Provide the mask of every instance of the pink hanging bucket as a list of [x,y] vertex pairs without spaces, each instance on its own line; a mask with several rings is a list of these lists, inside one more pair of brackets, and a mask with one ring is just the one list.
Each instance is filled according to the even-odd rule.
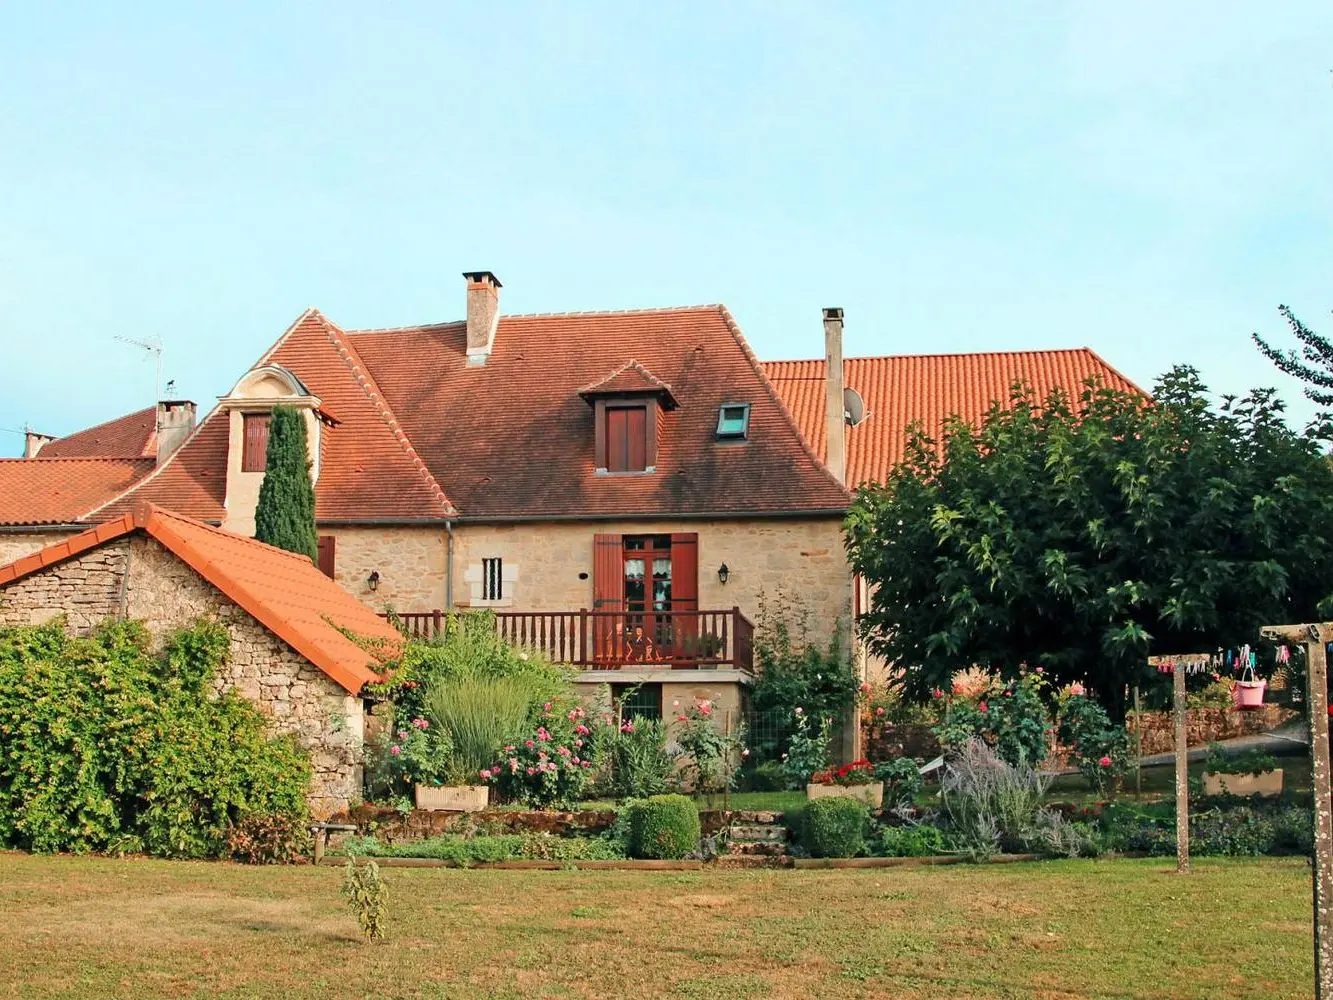
[[[1233,703],[1236,708],[1242,710],[1254,710],[1263,707],[1266,681],[1262,679],[1256,679],[1252,667],[1247,666],[1241,678],[1237,680],[1233,688]],[[1245,679],[1247,674],[1249,679]]]

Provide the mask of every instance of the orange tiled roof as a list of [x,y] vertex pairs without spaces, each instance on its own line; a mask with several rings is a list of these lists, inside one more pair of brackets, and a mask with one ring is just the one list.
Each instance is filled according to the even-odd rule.
[[0,525],[42,525],[75,523],[94,508],[114,497],[154,469],[154,459],[72,458],[48,458],[44,453],[36,459],[0,459]]
[[123,416],[49,442],[40,450],[40,458],[81,458],[94,457],[132,459],[156,457],[156,407],[150,407]]
[[[347,336],[431,472],[465,519],[797,514],[844,510],[850,498],[807,447],[726,308],[713,305],[655,310],[500,317],[491,354],[484,365],[467,364],[465,323],[382,330],[348,331]],[[579,391],[602,382],[628,357],[669,387],[680,406],[663,415],[655,473],[641,476],[597,476],[594,469],[594,413]],[[749,440],[740,444],[715,440],[719,406],[728,403],[750,403]]]
[[340,629],[396,647],[401,640],[397,632],[375,613],[318,570],[308,558],[218,529],[145,503],[133,511],[0,568],[0,587],[132,532],[141,530],[162,544],[272,632],[351,694],[357,694],[365,684],[379,679],[371,656],[360,646],[346,637]]
[[[863,395],[867,416],[861,424],[847,429],[847,480],[850,485],[884,481],[894,465],[903,459],[908,425],[919,420],[930,435],[939,438],[945,418],[954,414],[977,423],[995,400],[1007,401],[1013,383],[1024,380],[1042,400],[1057,386],[1076,398],[1085,380],[1093,376],[1114,389],[1142,391],[1090,349],[873,357],[844,359],[845,384]],[[765,371],[821,460],[826,452],[824,360],[764,362]]]
[[[321,432],[320,474],[316,484],[316,517],[320,522],[366,519],[432,520],[448,516],[454,510],[386,403],[383,394],[344,333],[314,309],[307,310],[256,365],[275,364],[290,370],[321,402],[326,413],[336,416],[336,426],[325,426]],[[93,516],[96,520],[125,513],[144,500],[201,520],[220,521],[224,518],[229,412],[216,408],[202,420],[190,438],[151,476]]]
[[677,405],[670,386],[658,379],[637,361],[631,360],[600,381],[585,387],[579,391],[580,395],[586,397],[626,394],[646,394],[663,396],[666,406],[673,407]]

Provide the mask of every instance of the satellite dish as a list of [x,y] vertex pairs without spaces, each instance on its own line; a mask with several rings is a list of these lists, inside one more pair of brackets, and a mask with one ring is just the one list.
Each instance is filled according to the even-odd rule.
[[843,394],[844,406],[844,416],[846,423],[850,426],[856,426],[864,420],[866,414],[864,401],[858,391],[850,387],[846,387]]

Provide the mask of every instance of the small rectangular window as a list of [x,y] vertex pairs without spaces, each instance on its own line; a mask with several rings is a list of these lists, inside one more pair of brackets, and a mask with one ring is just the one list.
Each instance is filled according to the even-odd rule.
[[642,720],[660,721],[662,717],[662,684],[643,684],[639,685],[612,685],[612,700],[619,710],[620,718],[625,721]]
[[503,596],[502,558],[497,557],[493,558],[483,558],[482,563],[483,576],[482,583],[482,599],[488,601],[501,601]]
[[266,468],[266,452],[271,416],[267,414],[243,414],[243,451],[241,468],[243,472],[264,472]]
[[750,404],[725,404],[720,408],[716,432],[716,437],[720,440],[746,440],[748,436],[748,427],[750,412]]
[[647,413],[645,405],[625,407],[606,407],[606,420],[607,472],[641,472],[647,469]]

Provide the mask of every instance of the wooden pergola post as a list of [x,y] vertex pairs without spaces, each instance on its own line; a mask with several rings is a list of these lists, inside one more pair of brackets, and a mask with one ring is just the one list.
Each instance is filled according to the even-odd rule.
[[1177,844],[1177,873],[1186,874],[1190,871],[1189,854],[1188,759],[1188,748],[1186,672],[1184,663],[1177,663],[1173,670],[1173,701],[1175,732],[1175,777]]
[[1314,815],[1314,868],[1313,891],[1315,981],[1315,1000],[1333,1000],[1333,815],[1330,811],[1330,767],[1326,637],[1333,636],[1333,623],[1321,623],[1265,627],[1261,632],[1265,638],[1294,645],[1305,644],[1307,653]]
[[1188,758],[1188,702],[1186,686],[1186,671],[1191,666],[1206,666],[1211,659],[1206,653],[1186,656],[1161,656],[1149,657],[1149,665],[1159,669],[1169,669],[1173,675],[1173,704],[1175,739],[1175,777],[1177,856],[1177,872],[1182,875],[1190,872],[1189,847]]

